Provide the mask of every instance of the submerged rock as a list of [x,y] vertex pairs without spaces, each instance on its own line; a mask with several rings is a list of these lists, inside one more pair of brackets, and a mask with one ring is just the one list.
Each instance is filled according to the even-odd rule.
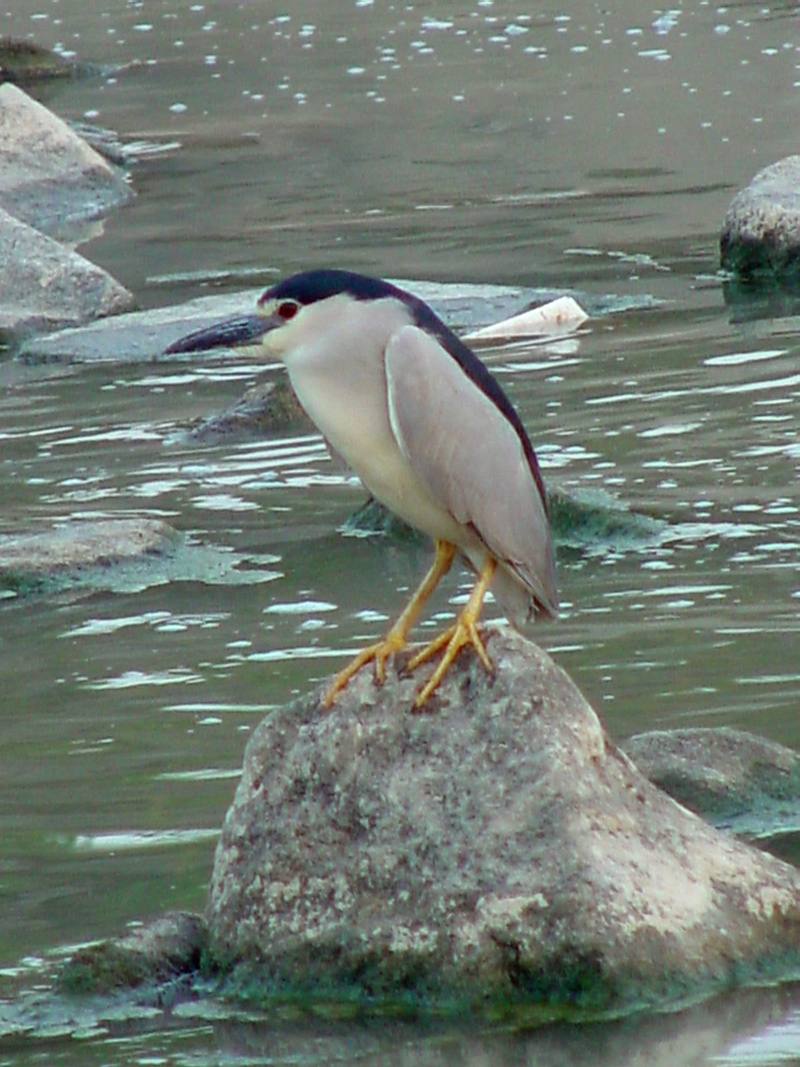
[[[569,492],[551,485],[548,489],[551,529],[554,542],[559,548],[589,553],[596,552],[622,551],[660,543],[669,539],[672,531],[668,521],[631,510],[622,503],[601,490],[574,490]],[[344,530],[353,535],[381,534],[404,540],[417,540],[426,538],[393,514],[374,498],[370,499],[344,522]]]
[[789,281],[800,281],[800,154],[785,158],[761,170],[744,189],[737,193],[729,207],[723,223],[720,245],[722,267],[744,277],[772,278]]
[[262,995],[294,993],[445,1004],[572,1006],[594,1012],[655,1005],[768,975],[783,976],[800,965],[800,872],[703,823],[651,784],[609,740],[594,712],[568,677],[544,652],[510,630],[487,627],[488,649],[498,669],[490,678],[475,656],[462,654],[424,715],[411,713],[412,700],[428,669],[409,677],[391,669],[385,687],[376,687],[370,669],[360,672],[329,712],[321,710],[316,693],[274,713],[261,724],[247,745],[242,779],[223,829],[215,860],[209,908],[210,955],[227,974],[229,989]]
[[99,568],[163,552],[174,545],[179,536],[173,528],[160,520],[142,519],[111,520],[72,522],[45,532],[14,535],[0,535],[0,590],[12,595],[37,590],[67,575],[91,568]]
[[644,774],[659,787],[691,810],[718,825],[723,825],[738,833],[760,837],[770,836],[787,829],[795,833],[800,827],[800,756],[792,750],[744,731],[724,727],[653,731],[631,737],[621,746]]
[[66,58],[56,52],[30,41],[24,41],[16,37],[0,37],[0,82],[11,81],[23,84],[33,81],[49,80],[53,78],[76,78],[99,74],[107,68]]
[[24,83],[35,80],[57,78],[68,78],[83,70],[81,66],[31,41],[0,36],[0,82]]
[[110,993],[118,989],[165,982],[184,974],[193,974],[198,968],[207,939],[207,927],[202,917],[187,911],[166,914],[134,930],[124,937],[100,942],[82,949],[72,955],[60,972],[58,984],[61,991],[69,993]]
[[0,208],[0,289],[2,296],[0,307],[0,333],[17,338],[36,330],[44,330],[78,323],[127,310],[133,305],[133,295],[102,269]]
[[179,433],[175,439],[181,443],[187,443],[208,445],[223,442],[230,443],[253,439],[261,439],[271,434],[290,431],[316,432],[316,428],[301,406],[285,372],[266,381],[257,382],[227,409],[198,421],[188,429]]
[[187,912],[168,913],[120,938],[101,942],[82,949],[74,954],[60,971],[58,984],[61,991],[71,993],[110,993],[118,989],[166,982],[184,974],[193,974],[197,971],[207,938],[207,927],[201,916]]
[[112,207],[130,200],[133,194],[121,171],[113,167],[73,131],[69,125],[14,85],[7,83],[0,87],[0,207],[37,229],[54,230],[67,220],[100,216]]

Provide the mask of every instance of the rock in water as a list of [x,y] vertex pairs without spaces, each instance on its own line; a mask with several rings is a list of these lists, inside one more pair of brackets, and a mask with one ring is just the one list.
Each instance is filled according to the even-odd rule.
[[723,223],[720,243],[722,267],[746,278],[769,278],[796,283],[800,278],[800,154],[784,158],[758,172],[747,187],[738,192],[730,204]]
[[725,727],[654,731],[629,737],[622,745],[625,752],[651,781],[681,803],[704,818],[739,834],[763,838],[784,833],[795,834],[800,824],[800,755],[795,751],[747,732]]
[[0,331],[13,337],[23,337],[32,331],[79,323],[128,310],[134,302],[133,295],[106,272],[77,253],[21,221],[0,207],[0,292],[2,296],[0,307]]
[[430,667],[411,676],[391,672],[384,687],[376,687],[369,668],[361,671],[328,713],[312,694],[264,719],[247,746],[241,781],[216,853],[209,910],[212,958],[227,972],[229,988],[250,993],[401,999],[423,1004],[543,1004],[609,1011],[669,1001],[767,974],[781,975],[800,963],[800,874],[792,867],[711,828],[649,783],[608,739],[596,715],[564,671],[537,647],[507,628],[489,627],[487,644],[498,671],[490,678],[473,655],[462,654],[425,714],[411,713],[412,699]]
[[98,217],[113,207],[129,201],[133,195],[121,172],[112,166],[83,140],[62,120],[16,86],[6,83],[0,87],[0,204],[7,211],[30,226],[51,232],[69,219]]

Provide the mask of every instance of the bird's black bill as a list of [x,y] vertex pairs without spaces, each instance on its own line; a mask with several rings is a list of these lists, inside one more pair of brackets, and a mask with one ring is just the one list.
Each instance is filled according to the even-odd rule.
[[199,352],[221,347],[234,347],[251,345],[259,340],[265,334],[276,326],[270,318],[254,314],[234,317],[190,333],[171,343],[164,351],[168,354]]

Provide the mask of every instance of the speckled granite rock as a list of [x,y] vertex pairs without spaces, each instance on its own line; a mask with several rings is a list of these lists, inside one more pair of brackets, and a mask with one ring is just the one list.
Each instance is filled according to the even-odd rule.
[[216,853],[209,910],[212,957],[227,971],[230,988],[265,994],[291,992],[478,1004],[543,1003],[610,1011],[664,1001],[769,973],[783,975],[800,964],[800,875],[795,869],[713,829],[654,787],[608,739],[596,715],[567,676],[544,652],[507,628],[489,627],[488,649],[499,669],[491,679],[472,655],[462,655],[427,714],[411,714],[411,700],[427,669],[412,677],[391,672],[384,688],[375,687],[370,671],[361,671],[329,713],[320,710],[315,693],[265,718],[247,746],[242,778]]
[[771,276],[791,281],[800,279],[800,154],[784,158],[758,172],[747,187],[736,194],[728,209],[723,224],[720,246],[722,267],[744,277]]

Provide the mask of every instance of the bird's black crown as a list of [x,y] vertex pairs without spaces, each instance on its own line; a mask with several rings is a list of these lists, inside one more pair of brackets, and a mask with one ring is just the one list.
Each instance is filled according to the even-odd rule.
[[304,306],[340,294],[347,294],[355,299],[368,301],[389,297],[393,297],[413,306],[422,302],[410,294],[383,280],[341,269],[317,269],[296,274],[281,281],[264,292],[259,300],[260,304],[283,300],[294,300]]

